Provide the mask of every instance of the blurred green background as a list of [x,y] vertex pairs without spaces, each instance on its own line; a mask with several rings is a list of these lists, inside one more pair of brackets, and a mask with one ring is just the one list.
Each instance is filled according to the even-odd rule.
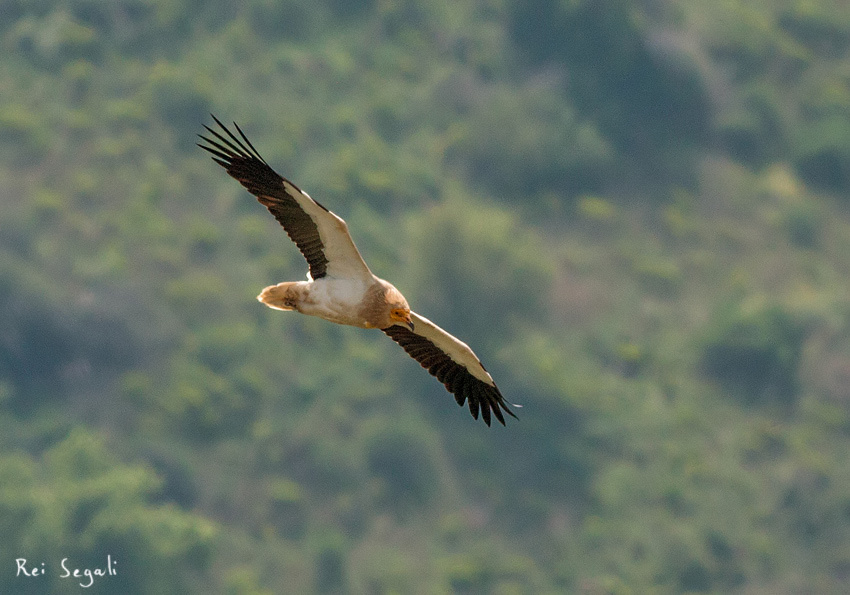
[[[0,5],[0,562],[0,592],[80,593],[58,564],[101,569],[111,555],[119,574],[97,580],[89,593],[737,593],[845,593],[850,571],[850,15],[844,0],[639,0],[248,0],[242,3],[159,0],[1,0]],[[372,270],[396,284],[414,307],[474,347],[522,419],[489,429],[457,407],[442,387],[384,335],[270,310],[253,299],[266,284],[303,278],[307,266],[272,217],[194,143],[210,113],[239,123],[267,161],[345,219]],[[15,577],[19,557],[48,564],[45,577]]]

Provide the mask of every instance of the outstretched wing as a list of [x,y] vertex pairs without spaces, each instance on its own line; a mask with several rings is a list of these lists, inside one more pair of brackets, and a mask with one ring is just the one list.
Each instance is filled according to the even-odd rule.
[[212,116],[225,135],[205,125],[206,129],[214,138],[199,135],[208,145],[197,145],[213,155],[213,159],[225,168],[228,174],[237,180],[271,212],[307,260],[311,279],[317,279],[326,276],[347,279],[371,280],[372,276],[349,234],[346,222],[318,203],[292,183],[275,172],[262,158],[235,122],[234,126],[242,139],[236,136],[216,118]]
[[500,423],[505,424],[502,410],[516,418],[515,414],[511,411],[492,378],[472,351],[468,346],[427,319],[415,313],[411,312],[414,331],[402,325],[394,325],[382,330],[434,376],[454,395],[458,405],[463,406],[466,401],[473,417],[477,419],[480,411],[484,421],[489,427],[491,420],[491,410]]

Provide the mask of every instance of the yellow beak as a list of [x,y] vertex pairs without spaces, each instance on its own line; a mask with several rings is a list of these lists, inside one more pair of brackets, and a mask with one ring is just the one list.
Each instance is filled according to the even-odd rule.
[[414,330],[414,326],[409,312],[405,312],[400,310],[396,310],[391,313],[391,318],[396,321],[404,323],[412,331]]

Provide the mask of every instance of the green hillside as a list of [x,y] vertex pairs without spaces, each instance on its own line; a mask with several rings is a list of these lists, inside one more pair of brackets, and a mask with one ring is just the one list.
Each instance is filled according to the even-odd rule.
[[[249,0],[243,3],[119,0],[0,2],[0,551],[1,593],[79,593],[85,577],[63,577],[63,568],[104,569],[114,560],[118,574],[94,578],[86,593],[579,593],[590,594],[695,593],[843,593],[850,576],[850,12],[843,0],[680,1],[568,0]],[[267,211],[194,145],[210,114],[238,123],[269,163],[343,218],[372,270],[397,285],[415,309],[473,346],[521,418],[488,429],[383,334],[268,310],[254,299],[266,284],[305,278],[305,261]],[[18,558],[31,569],[45,562],[44,576],[20,576]]]

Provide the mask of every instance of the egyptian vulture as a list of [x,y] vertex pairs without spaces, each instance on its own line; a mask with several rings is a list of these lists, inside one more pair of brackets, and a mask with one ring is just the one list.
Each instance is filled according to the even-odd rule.
[[212,115],[222,133],[204,125],[211,137],[199,135],[207,144],[197,144],[204,149],[271,212],[307,260],[309,270],[306,281],[286,282],[266,287],[257,299],[272,309],[296,311],[341,324],[382,330],[443,384],[462,407],[466,401],[473,417],[477,420],[479,413],[489,427],[492,413],[504,426],[503,411],[515,418],[490,375],[467,345],[428,320],[412,311],[403,295],[390,283],[373,275],[358,251],[343,220],[317,202],[291,182],[277,174],[263,159],[239,127],[233,122],[240,139]]

